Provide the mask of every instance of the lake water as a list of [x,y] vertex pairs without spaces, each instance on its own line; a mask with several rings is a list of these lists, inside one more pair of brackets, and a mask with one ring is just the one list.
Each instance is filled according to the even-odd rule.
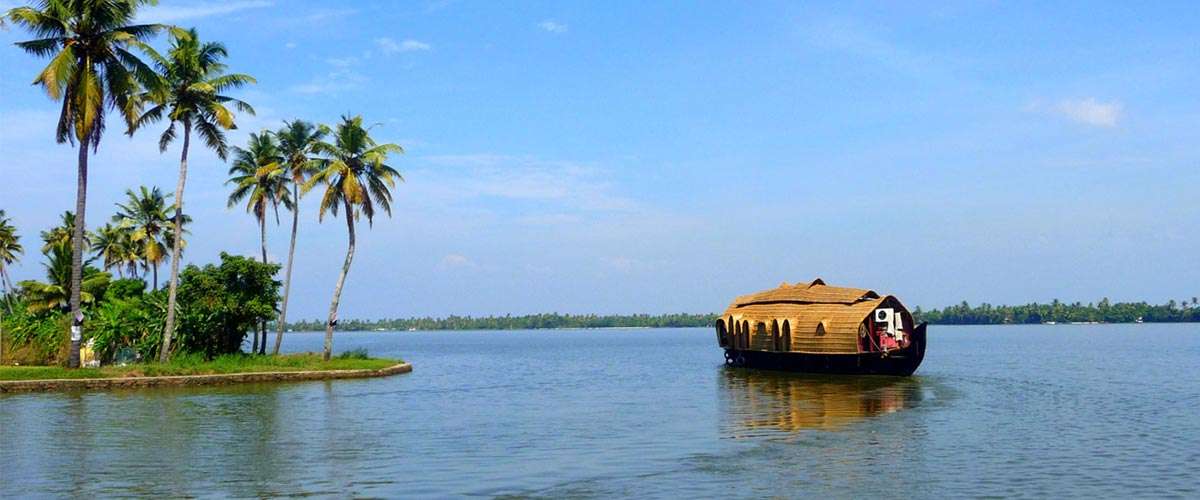
[[[335,336],[335,351],[366,347],[372,355],[401,357],[415,364],[414,373],[381,379],[88,393],[0,395],[0,497],[165,498],[331,497],[433,498],[454,497],[562,498],[1200,498],[1200,325],[1104,325],[1088,326],[930,327],[927,360],[912,378],[801,376],[725,368],[711,329],[346,333]],[[283,345],[291,350],[320,350],[322,334],[291,334]]]

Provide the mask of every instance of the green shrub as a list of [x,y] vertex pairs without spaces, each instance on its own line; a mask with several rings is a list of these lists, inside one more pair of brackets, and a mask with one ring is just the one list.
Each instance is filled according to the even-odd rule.
[[355,359],[362,360],[369,359],[368,352],[366,348],[358,348],[353,350],[347,351],[342,353],[337,356],[340,359]]

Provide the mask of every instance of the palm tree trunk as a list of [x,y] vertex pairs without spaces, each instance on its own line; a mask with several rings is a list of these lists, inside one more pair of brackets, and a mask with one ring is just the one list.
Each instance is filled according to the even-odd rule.
[[0,262],[0,280],[2,280],[3,290],[3,297],[4,297],[8,312],[10,316],[14,314],[11,302],[11,294],[12,288],[11,281],[9,280],[6,268],[2,262]]
[[[254,337],[252,345],[252,354],[260,354],[260,348],[265,352],[266,334],[266,320],[260,321],[260,332],[253,332]],[[263,217],[260,221],[262,254],[262,263],[267,264],[267,257],[266,220],[266,207],[263,205]],[[261,345],[259,339],[261,331],[262,342]]]
[[73,321],[71,331],[68,355],[68,368],[80,368],[80,351],[82,335],[82,324],[81,295],[83,264],[84,240],[86,228],[86,216],[85,211],[86,205],[89,138],[87,134],[83,134],[79,144],[78,161],[77,194],[75,216],[75,223],[72,246],[72,258],[70,304]]
[[297,236],[298,224],[298,204],[300,184],[296,183],[296,188],[293,192],[293,217],[292,232],[289,250],[287,268],[285,274],[285,279],[277,337],[274,345],[273,354],[278,355],[280,349],[285,327],[288,300],[290,289],[292,267]]
[[153,290],[157,292],[159,284],[158,275],[158,263],[156,262],[153,266]]
[[[175,326],[175,318],[178,282],[179,262],[181,257],[183,196],[187,170],[187,160],[190,143],[190,122],[184,121],[184,131],[183,146],[181,156],[180,177],[177,185],[176,200],[176,211],[174,216],[175,234],[173,244],[171,266],[168,289],[168,304],[167,315],[160,357],[160,363],[165,364],[169,359],[170,348]],[[155,279],[157,287],[157,265],[155,271]]]
[[347,254],[342,271],[337,282],[332,300],[329,318],[326,329],[323,359],[327,362],[331,357],[333,331],[337,315],[337,311],[341,293],[352,262],[355,249],[355,231],[353,215],[353,210],[349,202],[345,202],[345,209],[348,227],[348,249]]

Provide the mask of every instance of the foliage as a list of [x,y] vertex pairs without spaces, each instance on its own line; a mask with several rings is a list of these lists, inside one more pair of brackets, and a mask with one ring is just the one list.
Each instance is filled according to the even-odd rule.
[[86,329],[94,343],[93,348],[102,360],[111,360],[117,348],[135,348],[143,359],[150,359],[157,353],[160,346],[166,310],[166,295],[161,291],[146,294],[132,293],[131,282],[140,283],[144,289],[144,283],[139,280],[119,280],[122,285],[120,291],[106,295],[105,300],[89,310]]
[[395,365],[400,360],[384,359],[349,359],[340,357],[330,362],[323,362],[319,354],[311,353],[276,356],[258,356],[242,354],[226,354],[210,360],[203,355],[187,354],[174,357],[168,364],[132,364],[124,366],[106,366],[96,369],[78,369],[72,370],[51,366],[0,366],[0,380],[28,380],[102,378],[120,378],[138,376],[169,376],[226,374],[291,371],[332,370],[376,370]]
[[[36,314],[44,311],[58,309],[69,309],[69,302],[71,294],[71,246],[68,242],[54,241],[49,243],[48,262],[43,264],[46,270],[47,282],[28,280],[19,283],[29,311]],[[110,274],[90,266],[85,261],[80,297],[82,303],[87,304],[94,302],[96,296],[103,296],[111,278]]]
[[247,200],[246,210],[253,213],[257,221],[262,225],[266,223],[267,211],[268,207],[274,209],[278,224],[278,205],[283,204],[286,208],[291,209],[290,186],[291,180],[284,176],[286,172],[282,165],[283,159],[273,135],[267,131],[260,134],[250,133],[248,149],[234,147],[234,161],[228,172],[231,177],[227,183],[234,185],[234,189],[228,198],[228,207],[232,208],[244,199]]
[[67,312],[57,309],[51,310],[41,314],[30,313],[23,303],[18,302],[14,314],[5,314],[2,321],[3,337],[3,362],[8,363],[17,363],[29,365],[56,365],[65,361],[65,344],[68,334]]
[[389,143],[378,144],[369,134],[371,127],[363,128],[361,116],[342,116],[342,123],[332,130],[323,125],[322,131],[333,134],[334,143],[319,141],[314,145],[315,151],[324,157],[317,160],[317,171],[304,186],[305,193],[319,183],[325,183],[326,187],[318,209],[320,221],[327,211],[336,216],[342,207],[357,220],[364,215],[372,225],[377,205],[390,217],[392,196],[390,190],[397,180],[403,181],[401,174],[386,163],[390,154],[404,153],[399,145]]
[[[414,329],[421,330],[508,330],[574,328],[644,328],[711,327],[719,316],[715,314],[619,315],[578,315],[551,313],[544,314],[517,316],[494,316],[478,317],[453,315],[446,318],[401,318],[370,321],[351,319],[339,321],[338,328],[347,331],[382,330],[390,331]],[[324,321],[315,320],[288,323],[288,328],[298,331],[314,331],[325,329]]]
[[19,243],[20,237],[15,227],[11,225],[11,219],[6,216],[4,210],[0,209],[0,297],[4,298],[5,306],[9,313],[13,313],[11,293],[15,291],[12,285],[8,270],[12,264],[19,262],[19,256],[24,254],[23,246]]
[[338,355],[338,358],[346,360],[353,359],[357,359],[362,360],[369,359],[368,352],[366,348],[360,348],[362,347],[347,351],[346,351]]
[[926,321],[932,324],[1032,324],[1052,322],[1059,323],[1132,323],[1140,318],[1146,322],[1200,322],[1200,302],[1193,298],[1176,303],[1173,299],[1164,305],[1153,306],[1145,302],[1129,303],[1111,303],[1107,297],[1096,303],[1083,304],[1079,302],[1067,304],[1055,299],[1049,304],[1032,303],[1018,306],[996,306],[986,303],[973,308],[965,301],[955,306],[924,311],[917,307],[913,316],[919,321]]
[[275,304],[279,301],[279,282],[272,277],[282,267],[277,264],[256,262],[248,258],[221,253],[220,266],[206,265],[202,268],[190,265],[181,271],[178,293],[180,323],[173,346],[183,352],[201,353],[210,358],[220,355],[239,352],[247,333],[257,322],[273,320],[276,316]]
[[[126,190],[127,202],[115,204],[119,209],[112,219],[124,233],[131,248],[118,254],[132,253],[141,264],[142,270],[153,269],[152,288],[158,289],[158,267],[169,258],[168,248],[173,244],[177,232],[169,214],[175,210],[175,204],[169,202],[174,195],[169,193],[164,194],[157,186],[149,188],[142,185],[137,193],[133,189]],[[182,222],[185,228],[191,221],[190,216],[183,215]],[[186,246],[186,242],[181,240],[181,246]]]

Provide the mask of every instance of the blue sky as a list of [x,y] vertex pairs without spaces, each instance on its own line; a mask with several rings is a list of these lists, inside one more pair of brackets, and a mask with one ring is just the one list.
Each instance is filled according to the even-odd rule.
[[[407,179],[395,189],[395,214],[361,233],[340,316],[368,318],[460,314],[719,312],[736,295],[820,276],[831,284],[873,288],[926,308],[969,302],[1180,300],[1200,294],[1200,201],[1197,3],[1009,2],[320,2],[277,0],[164,2],[142,13],[142,20],[197,27],[202,38],[227,44],[231,71],[252,74],[260,83],[237,94],[257,108],[258,116],[242,116],[230,143],[244,145],[247,134],[295,118],[333,124],[343,113],[362,114],[378,140],[399,143],[407,152],[391,162]],[[13,218],[30,249],[14,278],[41,278],[37,235],[74,204],[75,153],[52,139],[57,107],[29,82],[47,61],[31,59],[11,44],[30,37],[12,26],[0,38],[0,206]],[[208,151],[194,150],[184,203],[195,220],[185,262],[213,262],[219,252],[258,254],[257,223],[242,209],[225,209],[227,167]],[[178,174],[178,146],[161,155],[155,145],[161,126],[126,138],[114,122],[92,162],[88,221],[93,227],[107,220],[125,189],[145,184],[173,190]],[[318,225],[312,198],[304,201],[290,317],[323,317],[344,255],[346,227],[333,219]],[[286,257],[287,224],[268,228],[272,259]]]

